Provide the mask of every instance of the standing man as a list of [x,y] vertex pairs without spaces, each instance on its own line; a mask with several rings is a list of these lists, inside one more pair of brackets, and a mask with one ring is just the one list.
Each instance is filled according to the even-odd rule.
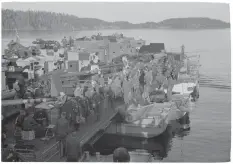
[[67,47],[68,42],[66,38],[66,36],[64,36],[64,38],[62,40],[62,44],[64,48]]
[[111,87],[113,80],[112,82],[112,78],[110,75],[108,78],[108,92],[110,104],[110,106],[113,110],[114,106],[113,102],[114,104],[114,102],[113,98],[114,100],[114,94]]
[[67,158],[67,162],[78,162],[79,158],[80,159],[82,151],[81,150],[80,143],[78,143],[78,139],[77,138],[79,130],[79,128],[80,124],[75,124],[75,131],[68,135],[66,141],[66,150]]
[[60,148],[60,157],[63,157],[65,153],[64,154],[65,144],[65,140],[67,135],[69,131],[69,123],[67,119],[66,118],[66,113],[64,112],[62,112],[61,116],[62,117],[57,120],[56,129],[56,138],[58,142],[59,140]]
[[104,77],[103,73],[101,73],[99,79],[98,80],[100,87],[99,88],[99,92],[103,99],[105,97],[105,93],[104,89],[105,85]]
[[105,86],[104,77],[103,73],[100,73],[100,76],[98,80],[99,80],[100,87],[104,87]]
[[123,82],[123,86],[124,96],[124,102],[127,104],[129,104],[129,95],[131,88],[131,81],[130,83],[129,78],[130,77],[126,76]]
[[69,43],[70,47],[72,47],[74,43],[74,41],[72,37],[70,35],[69,39]]
[[77,83],[76,88],[74,92],[74,96],[77,97],[81,97],[82,93],[82,89],[79,83],[78,85]]
[[17,117],[15,121],[15,125],[16,127],[20,127],[22,129],[23,128],[23,124],[26,113],[24,109],[22,109],[21,108],[20,113]]
[[143,69],[140,69],[139,80],[140,87],[141,95],[144,91],[145,79],[145,73]]
[[16,92],[16,96],[17,98],[21,98],[20,92],[19,81],[20,80],[16,80],[14,84],[13,83],[13,88]]

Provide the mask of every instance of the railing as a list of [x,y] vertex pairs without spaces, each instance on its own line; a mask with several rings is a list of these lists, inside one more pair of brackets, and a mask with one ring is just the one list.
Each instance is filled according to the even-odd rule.
[[[20,157],[23,161],[24,162],[46,162],[48,161],[53,157],[59,153],[60,149],[59,149],[60,147],[59,142],[57,142],[49,148],[42,152],[42,154],[38,157],[37,158],[35,150],[25,149],[15,149],[15,153],[16,151],[20,156]],[[7,148],[3,149],[2,148],[2,152],[7,150]]]
[[59,154],[60,149],[60,145],[59,141],[54,144],[54,145],[42,152],[41,156],[36,160],[42,162],[47,162],[53,157],[58,154]]
[[[31,162],[35,161],[36,157],[35,151],[34,150],[24,149],[15,149],[15,152],[18,153],[19,156],[23,163],[24,162]],[[2,148],[1,151],[3,152],[9,150],[8,148]]]
[[31,162],[36,161],[36,155],[34,150],[22,149],[15,149],[15,151],[21,155],[22,158],[23,156],[23,160],[26,162]]

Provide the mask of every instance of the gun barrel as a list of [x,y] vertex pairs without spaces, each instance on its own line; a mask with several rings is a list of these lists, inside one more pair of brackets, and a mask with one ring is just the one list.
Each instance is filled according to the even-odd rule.
[[51,98],[40,98],[36,99],[24,99],[10,100],[2,100],[2,106],[15,105],[17,105],[29,103],[37,103],[49,101],[54,100]]

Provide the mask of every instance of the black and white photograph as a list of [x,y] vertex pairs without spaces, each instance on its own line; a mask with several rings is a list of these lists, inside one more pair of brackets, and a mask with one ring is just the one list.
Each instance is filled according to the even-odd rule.
[[231,52],[230,1],[187,2],[127,1],[66,1],[3,1],[1,5],[1,58],[2,64],[1,71],[1,162],[122,162],[163,163],[204,162],[215,163],[231,161]]

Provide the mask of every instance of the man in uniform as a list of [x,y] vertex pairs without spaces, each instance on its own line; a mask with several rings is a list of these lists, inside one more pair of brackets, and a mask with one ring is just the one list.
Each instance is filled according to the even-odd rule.
[[66,35],[62,40],[62,44],[64,48],[67,47],[68,42],[66,38]]
[[16,80],[14,84],[13,83],[13,88],[16,92],[16,96],[17,98],[21,98],[20,92],[19,81],[20,80]]
[[69,123],[67,119],[66,118],[66,113],[64,112],[62,112],[61,116],[62,117],[57,120],[56,129],[56,138],[58,142],[59,140],[60,146],[60,156],[62,157],[64,156],[65,140],[66,137],[69,131]]
[[113,155],[113,162],[130,162],[130,156],[127,150],[128,149],[126,149],[122,147],[115,149]]
[[143,69],[140,69],[139,72],[140,72],[139,79],[140,88],[141,94],[144,92],[145,78],[145,73]]
[[82,151],[81,153],[81,150],[80,143],[76,142],[79,140],[77,138],[80,124],[75,124],[75,131],[68,135],[66,141],[66,150],[67,158],[67,162],[76,162],[80,159]]
[[67,96],[64,92],[60,92],[60,97],[59,95],[57,102],[56,100],[55,104],[56,107],[60,107],[67,101],[68,97]]
[[35,130],[37,128],[38,124],[34,119],[33,116],[35,115],[31,112],[29,112],[31,113],[27,112],[23,122],[23,129],[24,131],[28,131]]
[[76,86],[76,88],[74,92],[74,96],[77,97],[82,97],[80,96],[84,93],[81,92],[83,92],[81,87],[78,83]]

